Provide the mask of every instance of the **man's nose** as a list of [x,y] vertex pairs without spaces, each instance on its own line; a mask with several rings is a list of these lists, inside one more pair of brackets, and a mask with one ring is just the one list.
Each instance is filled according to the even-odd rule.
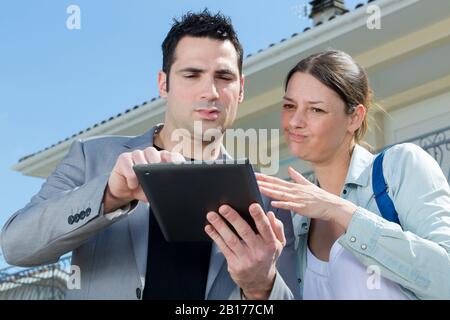
[[211,101],[217,100],[219,97],[219,95],[216,84],[214,80],[215,79],[207,79],[203,84],[203,85],[201,93],[201,98],[202,100]]

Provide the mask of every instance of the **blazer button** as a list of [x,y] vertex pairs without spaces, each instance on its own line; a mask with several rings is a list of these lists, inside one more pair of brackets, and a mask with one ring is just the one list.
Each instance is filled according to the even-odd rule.
[[91,211],[91,209],[89,206],[85,211],[85,213],[86,217],[90,215]]
[[68,218],[68,224],[72,225],[74,223],[74,219],[73,215],[70,215]]
[[79,216],[81,220],[85,218],[85,211],[81,211],[79,215]]
[[136,297],[139,299],[141,299],[141,289],[140,288],[136,288]]
[[77,223],[80,219],[80,218],[79,214],[75,214],[74,217],[74,222]]

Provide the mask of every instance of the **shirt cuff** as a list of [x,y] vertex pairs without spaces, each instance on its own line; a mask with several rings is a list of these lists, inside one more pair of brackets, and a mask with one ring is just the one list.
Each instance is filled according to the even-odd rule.
[[372,255],[377,248],[377,244],[382,234],[383,229],[386,228],[386,224],[390,223],[381,217],[359,206],[356,211],[355,211],[345,234],[343,234],[338,242],[346,248],[364,255]]
[[[107,214],[104,214],[104,217],[110,221],[115,220],[120,217],[127,215],[130,213],[132,207],[131,203],[128,203],[127,205]],[[101,210],[102,212],[103,210],[103,204]]]

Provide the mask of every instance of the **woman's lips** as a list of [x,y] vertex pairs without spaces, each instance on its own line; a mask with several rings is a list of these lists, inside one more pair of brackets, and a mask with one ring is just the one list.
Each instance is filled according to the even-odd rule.
[[290,141],[300,143],[300,142],[304,142],[307,138],[307,136],[303,135],[295,134],[291,132],[288,133],[289,139]]
[[216,120],[219,116],[220,112],[218,109],[214,108],[210,109],[200,109],[195,111],[199,114],[200,118],[207,120]]

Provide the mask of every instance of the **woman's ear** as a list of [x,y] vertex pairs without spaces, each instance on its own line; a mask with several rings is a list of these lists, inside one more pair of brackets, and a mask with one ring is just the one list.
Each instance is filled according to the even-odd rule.
[[366,109],[363,104],[358,104],[355,108],[353,112],[350,116],[350,121],[348,129],[350,132],[352,134],[358,130],[361,126],[366,116]]

